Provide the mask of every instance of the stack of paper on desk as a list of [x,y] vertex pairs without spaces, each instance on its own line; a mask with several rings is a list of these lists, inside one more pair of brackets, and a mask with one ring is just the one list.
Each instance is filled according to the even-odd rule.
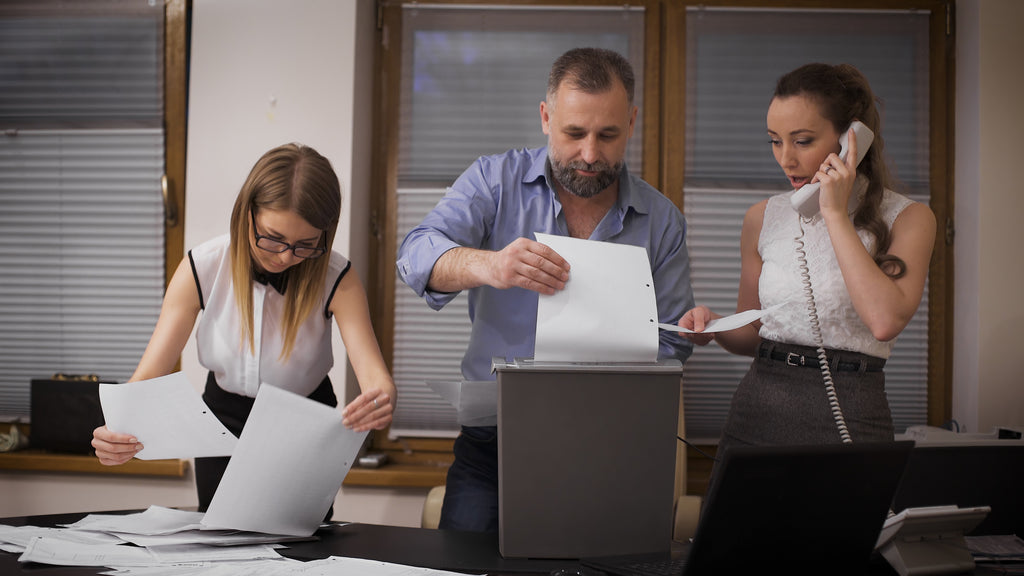
[[[186,562],[224,561],[281,558],[270,544],[290,540],[286,537],[230,531],[201,531],[202,513],[152,506],[144,512],[125,515],[92,514],[62,529],[0,526],[0,539],[10,546],[7,550],[22,552],[21,561],[73,566],[145,566]],[[124,546],[127,542],[136,546]]]
[[107,425],[112,430],[130,433],[138,438],[145,448],[140,454],[152,458],[181,458],[230,455],[231,459],[207,513],[200,521],[204,526],[252,531],[289,536],[308,536],[314,532],[326,515],[367,434],[346,428],[337,409],[269,385],[261,386],[240,439],[231,435],[212,414],[181,372],[160,378],[125,384],[100,384],[100,398]]
[[20,554],[19,561],[68,566],[107,566],[115,569],[104,574],[151,576],[197,575],[224,576],[242,574],[257,576],[356,574],[371,576],[454,576],[454,573],[369,560],[335,557],[305,562],[282,557],[269,542],[281,543],[298,539],[235,531],[216,531],[201,529],[202,513],[153,506],[141,513],[123,515],[93,514],[63,528],[47,528],[32,526],[0,526],[0,550]]

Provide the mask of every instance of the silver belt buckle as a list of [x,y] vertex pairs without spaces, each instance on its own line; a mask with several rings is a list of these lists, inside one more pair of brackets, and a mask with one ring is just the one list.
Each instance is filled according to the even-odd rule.
[[805,356],[793,353],[787,353],[786,360],[787,365],[794,366],[805,366]]

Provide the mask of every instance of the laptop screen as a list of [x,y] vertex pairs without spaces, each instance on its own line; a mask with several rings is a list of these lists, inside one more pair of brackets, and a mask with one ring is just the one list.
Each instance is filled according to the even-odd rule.
[[775,562],[780,573],[791,573],[796,565],[811,567],[822,574],[861,573],[867,565],[913,446],[912,442],[875,443],[808,446],[762,447],[734,447],[724,454],[715,471],[687,563],[687,574],[756,572],[771,573]]

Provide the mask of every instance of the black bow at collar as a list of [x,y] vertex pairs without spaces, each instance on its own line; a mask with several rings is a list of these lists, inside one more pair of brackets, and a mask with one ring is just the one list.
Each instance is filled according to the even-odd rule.
[[287,287],[288,275],[287,271],[274,274],[263,272],[253,269],[253,280],[261,284],[271,286],[282,295],[284,295]]

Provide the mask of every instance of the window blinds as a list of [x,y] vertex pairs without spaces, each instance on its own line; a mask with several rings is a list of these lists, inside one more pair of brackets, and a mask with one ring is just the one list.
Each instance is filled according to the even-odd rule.
[[[696,301],[723,313],[734,309],[739,278],[739,235],[745,210],[768,195],[785,190],[785,182],[767,144],[764,117],[777,76],[805,62],[851,62],[864,71],[882,102],[886,148],[896,175],[914,200],[928,202],[928,15],[920,11],[792,10],[695,8],[687,11],[685,208]],[[623,27],[621,18],[643,19],[635,10],[575,8],[564,14],[546,7],[473,7],[408,5],[403,12],[403,58],[398,205],[398,243],[443,194],[444,188],[479,155],[545,143],[537,113],[550,63],[562,51],[576,45],[603,45],[629,55],[636,70],[642,70],[643,25]],[[435,435],[437,429],[455,431],[454,413],[424,384],[428,379],[457,380],[469,326],[462,296],[439,313],[432,311],[400,280],[395,289],[395,317],[403,329],[396,331],[394,369],[401,400],[391,435]],[[700,348],[684,367],[685,420],[689,439],[717,441],[734,389],[751,361],[711,346]],[[887,366],[887,386],[897,428],[926,421],[927,389],[927,289],[920,310],[901,337]],[[635,133],[628,158],[630,169],[639,174],[640,138]],[[593,36],[579,37],[574,25],[586,22]],[[608,18],[601,26],[585,19],[601,17]],[[497,23],[526,21],[522,28]],[[627,37],[608,36],[609,29]]]
[[[545,98],[547,77],[554,59],[572,47],[599,46],[618,51],[629,58],[637,75],[635,100],[643,99],[643,9],[628,7],[461,6],[406,5],[403,9],[402,73],[399,165],[397,244],[443,196],[445,188],[480,156],[517,148],[547,145],[540,123],[539,102]],[[395,329],[393,372],[400,400],[390,432],[391,436],[453,436],[458,432],[455,410],[425,384],[431,380],[461,381],[461,360],[469,339],[468,303],[463,294],[436,313],[404,283],[396,279],[394,316],[401,329]],[[626,159],[631,171],[639,174],[642,138],[639,118]]]
[[131,375],[145,347],[158,315],[164,286],[163,210],[160,185],[163,168],[163,136],[161,130],[121,130],[35,131],[0,137],[0,270],[0,358],[0,415],[28,415],[30,379],[47,377],[57,372],[98,375],[106,381],[124,381]]
[[63,2],[40,0],[31,2],[3,2],[0,11],[0,119],[0,270],[0,417],[28,416],[30,379],[48,377],[56,373],[95,374],[108,381],[126,380],[134,370],[158,316],[164,285],[164,226],[161,181],[164,171],[163,96],[163,3],[129,0]]

